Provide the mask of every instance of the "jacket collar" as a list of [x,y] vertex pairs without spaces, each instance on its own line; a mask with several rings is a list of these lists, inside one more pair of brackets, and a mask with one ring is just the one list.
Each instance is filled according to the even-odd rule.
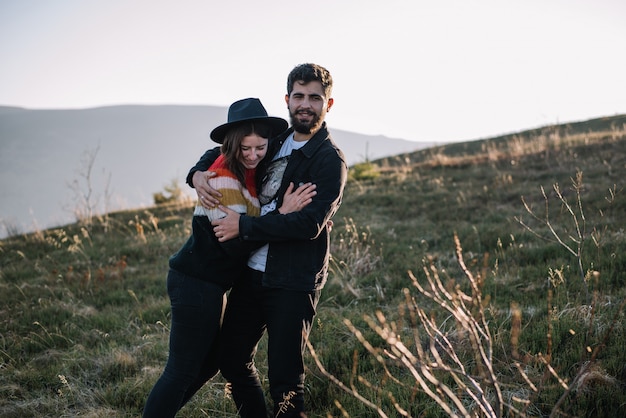
[[[300,150],[306,158],[311,158],[315,153],[320,146],[328,139],[330,139],[330,135],[327,128],[325,120],[322,125],[318,131],[314,134]],[[293,127],[290,127],[289,129],[280,136],[279,136],[276,149],[278,149],[284,142],[294,131]]]

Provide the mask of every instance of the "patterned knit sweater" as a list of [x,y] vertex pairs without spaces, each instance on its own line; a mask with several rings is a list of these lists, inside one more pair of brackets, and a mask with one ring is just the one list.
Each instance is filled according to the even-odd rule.
[[[214,189],[218,190],[223,196],[220,200],[221,204],[243,215],[255,216],[259,216],[260,212],[260,205],[256,194],[255,177],[256,169],[252,169],[246,170],[246,184],[242,185],[235,175],[227,168],[224,156],[221,154],[209,169],[217,174],[209,180],[209,185]],[[226,213],[217,208],[207,209],[198,202],[194,212],[194,216],[206,216],[212,221],[226,216]]]
[[[192,234],[181,248],[169,259],[169,267],[188,276],[222,286],[225,291],[232,286],[233,281],[243,273],[250,252],[260,247],[263,243],[255,242],[246,242],[239,239],[235,239],[224,242],[219,242],[215,235],[211,221],[224,216],[223,212],[218,209],[207,209],[197,203],[192,221]],[[210,185],[221,192],[223,196],[220,200],[223,205],[242,214],[253,215],[259,215],[259,202],[256,194],[255,181],[255,170],[246,170],[246,184],[242,185],[233,173],[225,167],[224,157],[220,156],[209,170],[217,172],[217,176],[210,179]]]

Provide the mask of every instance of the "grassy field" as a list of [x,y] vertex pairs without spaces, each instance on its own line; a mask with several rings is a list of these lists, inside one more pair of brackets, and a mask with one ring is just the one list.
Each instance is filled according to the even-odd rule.
[[[333,229],[331,276],[321,298],[307,356],[307,400],[310,417],[348,417],[539,416],[572,417],[621,416],[626,405],[626,338],[624,324],[626,269],[626,116],[618,116],[564,126],[555,126],[492,139],[443,146],[351,167],[351,178]],[[0,242],[0,417],[137,417],[167,358],[169,303],[164,286],[168,257],[179,248],[190,232],[191,207],[187,203],[111,214],[66,227],[7,238]],[[235,417],[235,408],[220,376],[211,381],[178,415],[188,417]],[[265,373],[264,346],[257,357],[261,372]]]

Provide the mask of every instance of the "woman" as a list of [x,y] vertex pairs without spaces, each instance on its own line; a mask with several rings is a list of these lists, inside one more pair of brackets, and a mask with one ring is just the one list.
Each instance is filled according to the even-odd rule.
[[[217,373],[216,345],[227,292],[234,280],[244,271],[248,254],[255,248],[237,239],[220,244],[213,231],[211,220],[226,215],[218,209],[207,209],[197,203],[192,222],[192,234],[180,250],[170,258],[167,280],[167,289],[171,304],[171,322],[169,355],[165,369],[149,395],[143,413],[143,417],[173,417],[182,406],[211,378]],[[222,193],[221,204],[243,214],[259,216],[259,205],[255,184],[256,166],[265,157],[269,138],[285,130],[289,126],[284,119],[268,116],[266,110],[258,99],[249,98],[235,102],[229,107],[228,122],[215,128],[211,133],[211,139],[222,144],[221,154],[209,169],[216,174],[209,181],[211,186]],[[292,187],[285,193],[285,201],[280,210],[283,214],[302,209],[302,202],[309,204],[314,193],[312,185],[305,185],[292,192]]]

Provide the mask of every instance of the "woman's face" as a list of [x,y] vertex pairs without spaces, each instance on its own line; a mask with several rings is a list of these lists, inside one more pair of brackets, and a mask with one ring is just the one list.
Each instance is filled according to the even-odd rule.
[[258,164],[266,155],[268,143],[268,139],[252,133],[251,135],[245,136],[242,141],[240,147],[240,162],[244,165],[246,169],[254,169]]

